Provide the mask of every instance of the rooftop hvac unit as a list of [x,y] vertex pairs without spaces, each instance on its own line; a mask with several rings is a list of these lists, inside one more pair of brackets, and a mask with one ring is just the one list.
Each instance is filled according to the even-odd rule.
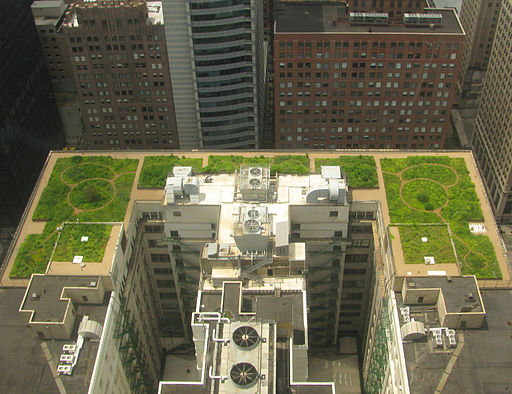
[[351,24],[364,24],[371,25],[388,24],[388,13],[378,13],[356,12],[350,12],[349,20]]
[[412,26],[422,26],[437,25],[441,25],[443,18],[441,14],[416,13],[404,13],[403,22],[405,25]]
[[247,362],[241,362],[232,366],[230,373],[230,377],[234,384],[240,388],[247,389],[253,386],[257,383],[259,376],[258,372],[255,367],[251,364]]
[[252,208],[247,211],[247,217],[249,217],[251,219],[258,219],[260,217],[260,213],[258,209]]
[[253,167],[249,169],[249,184],[251,188],[258,188],[261,186],[262,182],[262,169],[258,167]]
[[57,372],[58,374],[71,375],[72,368],[71,365],[58,365],[57,370]]
[[240,326],[234,331],[232,335],[233,341],[237,346],[239,348],[243,350],[252,350],[257,346],[260,341],[260,337],[256,329],[250,326]]
[[244,222],[244,228],[245,232],[250,233],[258,233],[260,230],[261,226],[259,221],[255,219],[249,219]]

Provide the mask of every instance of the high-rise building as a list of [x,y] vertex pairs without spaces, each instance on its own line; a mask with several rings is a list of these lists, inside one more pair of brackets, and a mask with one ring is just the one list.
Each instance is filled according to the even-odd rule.
[[9,0],[2,3],[2,11],[0,15],[0,102],[0,234],[0,238],[9,237],[16,227],[48,154],[51,149],[59,149],[63,146],[64,140],[54,95],[30,10],[31,1],[25,0],[21,1]]
[[512,223],[512,145],[511,139],[512,132],[512,115],[510,110],[512,103],[512,89],[511,85],[512,77],[510,57],[510,50],[512,43],[512,1],[508,0],[503,2],[495,38],[480,104],[475,121],[475,128],[471,142],[496,218],[501,223]]
[[488,64],[501,6],[503,0],[494,0],[490,1],[476,0],[471,1],[463,1],[460,14],[460,19],[466,35],[461,67],[461,71],[459,75],[457,94],[461,95],[464,88],[464,84],[468,69],[474,69],[485,70]]
[[[154,163],[169,160],[170,156],[133,152],[52,152],[1,276],[2,287],[27,286],[23,297],[17,289],[3,289],[2,294],[18,294],[20,309],[27,318],[18,330],[2,328],[15,319],[2,319],[0,345],[19,336],[21,348],[32,350],[30,365],[13,356],[11,363],[19,365],[18,375],[1,370],[3,380],[12,382],[33,377],[35,391],[51,391],[51,385],[76,393],[97,392],[131,393],[150,392],[171,393],[292,392],[359,392],[359,373],[340,380],[346,340],[358,343],[365,392],[476,392],[479,387],[502,391],[511,383],[510,338],[510,274],[492,213],[482,199],[484,195],[472,152],[377,152],[363,159],[356,150],[345,154],[309,151],[307,158],[318,171],[275,175],[261,160],[263,152],[254,152],[244,165],[230,173],[194,174],[190,167],[157,168]],[[375,181],[371,190],[360,187],[362,165],[371,166]],[[185,152],[186,158],[206,163],[207,153]],[[299,160],[274,153],[264,161]],[[353,169],[346,163],[361,163]],[[43,230],[40,220],[49,220]],[[445,216],[450,224],[438,220]]]
[[68,42],[70,59],[74,72],[76,88],[78,92],[87,148],[91,149],[150,148],[178,148],[179,144],[176,126],[175,113],[165,40],[163,15],[161,2],[148,2],[140,0],[93,2],[85,0],[79,0],[72,4],[63,23],[63,32]]
[[401,2],[388,2],[384,12],[369,12],[362,2],[355,2],[349,7],[343,3],[290,3],[281,3],[276,11],[274,39],[274,100],[275,148],[444,148],[447,136],[450,132],[450,110],[454,101],[456,84],[463,50],[464,32],[454,11],[450,9],[430,9],[424,13],[417,13],[423,2],[416,2],[410,13],[390,7]]
[[263,2],[255,0],[215,0],[205,1],[163,0],[165,23],[165,30],[180,143],[182,148],[236,148],[241,149],[259,147],[263,123],[264,77],[265,59],[263,39]]

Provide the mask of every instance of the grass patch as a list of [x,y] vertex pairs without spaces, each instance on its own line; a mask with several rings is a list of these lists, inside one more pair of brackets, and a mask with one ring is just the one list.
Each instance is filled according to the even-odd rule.
[[371,188],[378,187],[378,180],[375,161],[373,156],[366,156],[360,155],[358,156],[341,156],[338,158],[323,158],[315,159],[315,168],[317,173],[320,173],[322,165],[327,166],[340,166],[342,171],[346,173],[350,186],[354,188]]
[[52,250],[57,238],[57,234],[56,232],[52,234],[29,234],[21,245],[12,268],[9,275],[12,278],[25,278],[29,276],[33,273],[44,273],[50,258]]
[[[383,174],[391,223],[439,223],[445,221],[450,224],[456,249],[461,265],[461,269],[464,274],[473,274],[480,278],[501,278],[502,276],[493,246],[487,236],[472,234],[469,230],[468,221],[483,221],[483,215],[477,195],[465,164],[464,159],[441,156],[416,156],[400,159],[381,159]],[[443,200],[448,202],[441,210],[440,216],[432,212],[422,211],[406,206],[400,198],[401,179],[400,172],[403,180],[416,179],[408,184],[402,190],[402,194],[408,203],[416,207],[424,207],[429,202],[433,208]],[[441,186],[433,188],[434,182],[427,180],[435,178],[434,174],[440,178],[434,179],[448,187],[448,192],[443,191]],[[441,170],[439,164],[449,167]],[[451,175],[450,171],[458,176]]]
[[114,196],[114,188],[108,181],[100,179],[90,179],[82,182],[75,186],[70,192],[69,197],[70,202],[75,208],[87,210],[91,210],[99,208],[107,204]]
[[203,170],[204,173],[216,174],[225,173],[234,173],[241,165],[254,166],[271,166],[271,172],[274,176],[276,173],[287,174],[293,174],[300,175],[309,174],[309,158],[305,155],[283,155],[271,157],[266,157],[262,156],[256,157],[248,157],[229,155],[230,156],[210,155],[208,159],[208,165]]
[[[83,256],[83,262],[101,262],[103,258],[105,249],[112,229],[112,225],[100,224],[65,224],[61,233],[61,235],[53,257],[53,261],[69,262],[73,261],[73,257],[77,255]],[[88,242],[81,242],[81,236],[88,236]]]
[[413,179],[402,186],[402,198],[410,205],[417,209],[431,211],[442,206],[447,200],[447,194],[441,185],[431,181],[423,179]]
[[133,173],[127,173],[119,176],[114,182],[116,190],[116,196],[112,202],[103,208],[93,211],[85,211],[78,214],[77,216],[81,221],[92,222],[118,222],[123,221],[126,213],[126,209],[129,201],[132,187],[135,176]]
[[279,156],[272,157],[271,166],[271,174],[281,173],[282,174],[291,174],[302,175],[309,174],[310,171],[309,160],[308,156],[304,155],[281,155]]
[[139,176],[138,184],[138,188],[164,188],[167,176],[172,170],[174,166],[189,166],[193,167],[193,170],[196,174],[202,172],[202,158],[188,158],[184,157],[180,158],[174,155],[170,155],[166,156],[145,156],[141,172]]
[[411,167],[404,171],[402,175],[402,179],[407,180],[422,178],[433,180],[447,186],[455,184],[457,181],[457,176],[456,172],[452,169],[439,165],[422,164],[417,166]]
[[93,163],[84,163],[82,164],[73,166],[69,168],[62,173],[62,179],[68,184],[76,184],[85,180],[95,178],[114,179],[114,172],[108,167],[101,165]]
[[[10,273],[10,277],[28,277],[31,273],[44,273],[57,237],[56,228],[64,222],[73,222],[77,220],[96,222],[123,221],[138,163],[137,159],[114,159],[109,156],[96,157],[92,156],[75,156],[70,158],[60,158],[56,162],[47,185],[40,198],[33,215],[32,220],[43,220],[47,222],[41,234],[29,234],[21,245]],[[99,181],[107,188],[104,184],[109,182],[92,178],[97,178],[97,173],[91,171],[94,167],[89,164],[96,164],[103,167],[107,167],[114,175],[114,183],[116,190],[116,197],[103,208],[93,211],[84,211],[75,216],[73,208],[67,201],[67,197],[72,188],[61,180],[66,172],[66,179],[80,180],[86,185],[91,184],[100,189]],[[94,200],[99,197],[92,191],[87,193],[84,189],[78,194],[69,196],[79,206],[95,205]],[[96,190],[100,196],[100,200],[104,198],[102,194],[104,190]],[[83,179],[87,174],[91,176],[91,180]],[[109,175],[108,171],[103,171],[103,175]],[[79,169],[70,170],[79,166]],[[79,199],[79,194],[84,198]],[[85,166],[85,170],[80,167]]]
[[[422,225],[407,225],[403,226],[398,226],[404,258],[406,264],[425,264],[424,260],[424,256],[434,256],[436,264],[456,263],[456,258],[453,249],[450,236],[447,227],[443,225],[438,226]],[[429,242],[424,242],[420,239],[427,236]]]
[[243,156],[227,155],[209,155],[208,160],[208,164],[203,168],[203,172],[210,174],[232,173],[241,166],[244,160]]

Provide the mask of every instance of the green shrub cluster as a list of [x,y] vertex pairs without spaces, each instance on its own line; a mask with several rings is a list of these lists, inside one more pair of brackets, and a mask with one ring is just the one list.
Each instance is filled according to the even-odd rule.
[[82,182],[75,186],[71,191],[69,195],[69,201],[75,208],[88,210],[100,208],[109,202],[114,197],[114,188],[108,181],[101,179],[90,179]]
[[208,159],[208,163],[203,169],[203,173],[213,174],[230,173],[234,173],[236,169],[238,169],[244,160],[243,156],[227,155],[209,155]]
[[[47,185],[41,195],[33,215],[32,220],[45,220],[46,224],[41,234],[31,234],[26,237],[20,248],[10,273],[10,277],[26,277],[33,273],[41,273],[45,271],[48,262],[57,237],[56,228],[66,221],[73,222],[77,220],[96,222],[120,221],[124,220],[133,182],[138,164],[138,159],[114,159],[109,156],[74,156],[70,158],[60,158],[56,162]],[[116,196],[107,206],[93,211],[84,211],[75,216],[73,208],[68,202],[67,197],[72,187],[65,183],[61,179],[74,182],[82,180],[84,185],[92,184],[96,190],[88,192],[84,187],[76,193],[71,194],[73,203],[81,207],[85,205],[101,207],[113,197],[105,198],[103,187],[108,189],[111,185],[105,180],[100,180],[101,175],[114,180]],[[109,168],[96,171],[97,166]],[[97,192],[100,199],[95,201]]]
[[138,187],[141,188],[163,188],[165,185],[167,175],[172,172],[174,166],[192,166],[195,173],[200,173],[202,170],[202,158],[188,158],[184,157],[180,158],[174,155],[168,155],[166,156],[146,156],[144,160],[140,175],[139,174]]
[[378,187],[378,180],[375,161],[373,156],[368,156],[361,155],[357,156],[341,156],[338,158],[323,158],[315,159],[315,168],[318,173],[321,171],[321,166],[340,166],[342,171],[346,174],[350,186],[354,188],[373,188]]
[[413,179],[402,186],[402,198],[413,207],[418,209],[431,210],[441,207],[447,201],[447,194],[443,187],[437,183],[424,179]]
[[309,160],[308,156],[304,155],[280,155],[272,157],[271,166],[271,173],[274,174],[278,173],[285,174],[291,174],[302,175],[309,174],[310,170]]
[[[390,220],[394,223],[437,223],[442,222],[442,217],[451,227],[458,256],[462,265],[461,269],[464,274],[473,274],[480,278],[501,278],[502,276],[493,246],[488,237],[484,235],[476,235],[471,233],[468,226],[470,221],[483,221],[483,215],[476,192],[463,159],[443,156],[416,156],[400,159],[381,159],[381,166],[385,183],[386,195],[390,216]],[[443,199],[448,201],[441,210],[441,218],[433,212],[420,211],[409,207],[403,203],[400,197],[401,180],[399,173],[406,180],[417,179],[407,184],[412,186],[402,188],[402,194],[408,203],[418,208],[422,205],[424,209],[433,208],[439,205]],[[426,188],[426,183],[433,184],[428,178],[448,186],[447,194],[440,185],[436,188]],[[451,168],[442,167],[435,164],[440,164]],[[426,202],[419,201],[428,197]],[[403,243],[409,241],[402,239]],[[454,174],[449,174],[452,169]]]
[[272,157],[259,156],[251,157],[245,157],[237,155],[209,155],[207,165],[202,168],[202,159],[188,158],[183,157],[179,158],[173,155],[166,156],[146,156],[143,165],[139,178],[138,185],[139,188],[163,188],[165,185],[166,177],[172,170],[175,165],[186,166],[192,166],[195,173],[215,174],[230,173],[234,173],[241,165],[254,166],[271,166],[271,170],[272,174],[280,173],[287,174],[296,174],[301,175],[309,173],[309,158],[305,155],[283,155]]

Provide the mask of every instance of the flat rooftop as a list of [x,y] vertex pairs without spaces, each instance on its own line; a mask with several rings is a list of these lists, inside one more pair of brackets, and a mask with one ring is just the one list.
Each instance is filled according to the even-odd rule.
[[[123,219],[114,226],[101,263],[91,263],[82,268],[80,264],[51,261],[48,273],[55,275],[71,275],[104,276],[109,275],[113,257],[116,249],[119,245],[122,231],[121,225],[128,226],[135,201],[163,202],[164,188],[138,188],[144,158],[148,156],[167,156],[172,154],[176,156],[202,160],[203,166],[207,165],[209,153],[201,152],[167,151],[125,152],[78,152],[62,151],[51,152],[41,175],[32,200],[28,204],[25,218],[16,232],[1,279],[1,286],[28,286],[30,277],[16,279],[8,278],[11,268],[23,242],[31,234],[43,234],[46,222],[32,219],[35,209],[48,182],[53,169],[60,158],[70,158],[76,156],[110,156],[115,159],[136,159],[138,164],[134,170],[134,179]],[[435,158],[439,156],[462,159],[468,171],[469,178],[475,186],[476,195],[479,201],[483,216],[482,224],[493,247],[503,277],[501,281],[489,282],[489,286],[506,286],[510,279],[508,263],[505,258],[503,243],[485,193],[475,161],[470,151],[366,151],[354,150],[318,151],[276,151],[244,152],[222,151],[211,153],[217,155],[231,155],[236,154],[247,157],[263,156],[268,157],[283,155],[303,155],[308,152],[310,170],[314,172],[316,159],[329,158],[333,159],[342,156],[358,156],[362,154],[372,156],[375,160],[378,183],[376,188],[350,188],[351,200],[357,202],[372,201],[381,203],[384,226],[391,224],[381,163],[382,159],[401,159],[425,156]],[[213,183],[206,183],[204,175],[200,174],[201,199],[199,204],[216,204],[220,202],[226,206],[221,212],[219,229],[226,223],[233,224],[232,214],[241,203],[233,200],[235,186],[234,175],[227,174],[213,175]],[[280,176],[277,189],[277,203],[269,209],[269,213],[275,215],[274,223],[284,214],[288,204],[304,204],[303,190],[320,180],[320,175],[305,176],[285,175]],[[429,265],[425,264],[406,264],[398,236],[391,240],[397,276],[428,276],[431,270],[443,270],[447,275],[458,276],[462,274],[458,264]],[[485,286],[484,281],[479,280],[479,287]],[[219,231],[229,235],[230,231]],[[231,204],[233,209],[228,209]]]
[[[410,387],[410,391],[414,393],[433,393],[439,388],[440,392],[453,393],[502,393],[509,392],[512,388],[512,343],[511,339],[512,329],[512,293],[508,290],[483,290],[482,296],[487,312],[486,323],[482,329],[474,330],[457,330],[457,348],[447,351],[433,351],[429,342],[403,342],[404,351]],[[417,317],[411,308],[411,317]]]
[[57,393],[62,389],[70,393],[87,393],[98,349],[99,341],[85,340],[79,355],[78,361],[71,376],[57,375],[56,370],[62,350],[63,344],[70,344],[76,341],[79,323],[84,315],[87,315],[93,320],[103,324],[107,308],[108,296],[103,304],[97,305],[78,306],[73,335],[69,340],[44,340],[38,339],[33,330],[27,324],[27,314],[19,312],[19,306],[25,294],[25,289],[15,288],[2,288],[0,292],[0,346],[2,350],[0,354],[0,385],[11,393],[19,394]]
[[340,5],[326,4],[318,4],[280,3],[276,8],[276,16],[275,33],[348,33],[352,34],[371,33],[396,34],[415,34],[442,35],[451,34],[460,35],[464,34],[463,30],[457,17],[453,9],[429,9],[424,13],[433,13],[442,15],[442,24],[431,29],[429,26],[409,26],[393,21],[385,25],[370,25],[358,25],[350,23],[348,13],[345,13],[345,7]]
[[99,277],[87,276],[65,276],[43,275],[34,275],[27,290],[25,298],[23,303],[20,307],[20,311],[28,312],[33,311],[32,321],[37,322],[62,322],[65,314],[68,307],[69,299],[61,299],[64,288],[75,288],[79,287],[86,288],[91,288],[92,283],[98,284]]
[[[441,289],[443,294],[447,312],[450,313],[455,313],[460,312],[461,308],[466,307],[472,307],[474,312],[483,312],[482,305],[478,296],[478,288],[477,283],[473,277],[451,277],[448,281],[446,277],[439,277],[433,276],[429,277],[425,277],[405,278],[410,289],[413,282],[416,289],[435,288]],[[469,301],[465,298],[470,294],[473,296],[474,300]]]

